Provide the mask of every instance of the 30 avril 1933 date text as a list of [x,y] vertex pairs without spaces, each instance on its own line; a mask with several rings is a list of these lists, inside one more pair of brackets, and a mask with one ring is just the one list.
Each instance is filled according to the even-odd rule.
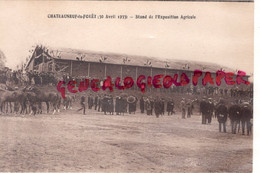
[[113,15],[105,14],[48,14],[47,17],[50,18],[56,18],[81,19],[122,19],[124,20],[129,19],[146,20],[144,19],[152,20],[150,19],[160,20],[179,19],[185,20],[188,19],[196,19],[196,16],[194,15],[146,15],[148,14],[142,15],[127,15],[123,14],[118,15],[112,14]]

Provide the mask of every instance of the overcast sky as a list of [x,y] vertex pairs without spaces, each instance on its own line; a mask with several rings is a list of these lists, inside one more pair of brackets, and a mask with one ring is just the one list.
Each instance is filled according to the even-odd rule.
[[[31,2],[27,1],[15,2],[0,1],[0,50],[2,50],[7,58],[6,66],[13,68],[27,57],[32,46],[39,43],[49,46],[91,50],[98,51],[150,56],[157,57],[161,59],[167,58],[202,61],[215,63],[235,69],[239,69],[247,72],[247,74],[253,73],[253,13],[254,3],[194,2],[86,2],[78,1],[74,2],[66,1],[42,2],[37,1]],[[117,19],[51,19],[46,16],[49,14],[93,14],[107,14],[114,15],[125,14],[130,16],[141,15],[196,15],[196,20],[184,20],[134,19],[121,20]]]

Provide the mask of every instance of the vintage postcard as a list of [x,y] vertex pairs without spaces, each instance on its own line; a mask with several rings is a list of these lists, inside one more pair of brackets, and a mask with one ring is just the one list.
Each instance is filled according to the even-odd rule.
[[164,172],[252,172],[253,168],[254,100],[254,1],[238,1],[79,1],[0,1],[0,154],[0,172]]

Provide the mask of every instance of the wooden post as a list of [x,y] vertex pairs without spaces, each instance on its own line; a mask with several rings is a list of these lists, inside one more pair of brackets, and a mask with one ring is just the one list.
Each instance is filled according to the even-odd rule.
[[71,60],[71,68],[70,75],[72,76],[73,65]]
[[191,75],[190,80],[190,85],[192,85],[193,74],[194,73],[190,72]]
[[90,75],[90,63],[88,63],[88,78]]
[[[150,87],[150,92],[152,92],[153,84],[151,88]],[[152,76],[152,66],[151,68],[151,78]]]
[[[136,80],[134,81],[137,81],[138,75],[137,77],[138,73],[138,67],[136,67]],[[137,85],[133,85],[135,86],[135,90],[137,90]]]
[[137,77],[138,74],[138,67],[136,67],[136,82],[137,80],[138,75]]
[[106,79],[106,73],[107,75],[106,70],[107,70],[106,67],[107,68],[105,63],[105,77]]
[[121,68],[121,77],[120,75],[121,79],[122,81],[122,72],[123,74],[122,65]]

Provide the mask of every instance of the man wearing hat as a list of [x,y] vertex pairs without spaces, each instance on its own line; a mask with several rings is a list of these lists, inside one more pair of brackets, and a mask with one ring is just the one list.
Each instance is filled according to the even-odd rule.
[[109,97],[108,100],[108,111],[110,114],[111,115],[112,114],[113,115],[114,109],[114,105],[113,96],[111,94],[107,97]]
[[206,96],[203,96],[203,98],[200,104],[200,111],[202,115],[202,124],[206,124],[206,120],[208,112],[208,104],[206,100]]
[[145,104],[146,102],[146,107],[147,115],[152,115],[152,107],[151,102],[149,98],[148,97],[146,101]]
[[229,117],[231,124],[231,130],[233,134],[236,134],[237,125],[241,126],[240,125],[241,115],[241,107],[238,103],[237,105],[237,101],[233,102],[231,102],[231,105],[228,110]]
[[241,114],[242,130],[242,135],[246,134],[245,133],[245,124],[247,127],[247,134],[248,136],[251,132],[251,129],[252,125],[250,121],[253,117],[253,116],[250,105],[249,106],[249,102],[244,102],[242,107],[241,110]]
[[209,108],[208,113],[208,119],[207,117],[208,120],[209,125],[211,122],[214,110],[214,104],[212,100],[212,98],[208,98],[208,110]]
[[187,118],[191,118],[191,110],[192,108],[191,101],[189,98],[186,105],[187,107]]
[[105,94],[102,100],[102,110],[106,116],[106,112],[108,112],[108,104],[109,96],[108,98],[107,94]]
[[157,118],[158,118],[161,113],[161,105],[159,97],[157,96],[156,100],[155,98],[154,107],[154,111]]
[[217,119],[219,123],[219,132],[223,131],[221,130],[222,124],[223,126],[223,130],[226,134],[226,123],[228,114],[228,110],[226,105],[224,101],[224,99],[222,102],[222,100],[217,104],[215,113],[217,117]]
[[122,105],[122,97],[120,96],[116,96],[115,105],[115,109],[116,115],[118,115],[122,113],[123,112]]
[[168,115],[172,115],[174,111],[173,112],[174,106],[174,101],[175,100],[171,99],[167,102],[167,109],[166,107],[168,114]]

